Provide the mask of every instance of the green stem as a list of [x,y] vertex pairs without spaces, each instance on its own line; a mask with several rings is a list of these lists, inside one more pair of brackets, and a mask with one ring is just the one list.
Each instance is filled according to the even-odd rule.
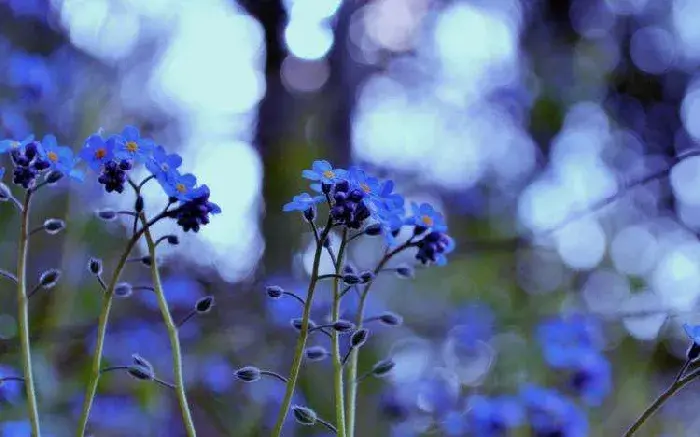
[[[332,357],[334,372],[334,382],[337,437],[346,437],[345,407],[344,402],[343,362],[341,360],[339,334],[336,330],[333,330],[332,337]],[[347,228],[344,228],[335,266],[335,272],[333,284],[333,303],[331,320],[338,320],[340,317],[340,304],[341,300],[340,291],[340,279],[339,279],[345,252],[345,248],[348,241],[347,236],[348,232]]]
[[111,309],[114,289],[126,264],[132,250],[147,228],[161,218],[161,216],[157,216],[143,228],[133,235],[121,256],[113,273],[109,283],[104,291],[98,325],[96,344],[91,366],[91,372],[81,414],[77,433],[77,437],[84,437],[86,430],[91,408],[97,391],[101,370],[103,353],[109,316]]
[[32,432],[32,437],[37,437],[41,436],[39,415],[32,366],[29,331],[29,320],[27,288],[26,289],[27,276],[26,271],[27,269],[29,229],[29,214],[32,190],[28,190],[24,200],[22,210],[18,252],[17,279],[18,321],[21,346],[22,364],[25,383],[25,388]]
[[699,377],[700,377],[700,370],[697,370],[683,378],[678,379],[671,384],[668,389],[659,396],[642,414],[631,426],[624,435],[624,437],[630,437],[636,433],[641,427],[661,406],[686,385]]
[[[345,414],[346,418],[347,437],[353,437],[355,433],[357,393],[359,381],[358,380],[358,368],[359,348],[354,348],[350,352],[347,368],[348,375],[347,376],[348,385],[346,405],[345,406],[346,410]],[[357,329],[361,328],[363,323],[366,300],[373,281],[365,285],[363,292],[361,293],[355,322]],[[398,253],[410,247],[411,241],[410,240],[391,251],[388,251],[378,264],[374,271],[375,276],[379,274],[392,257]]]
[[318,278],[318,273],[323,246],[322,242],[324,241],[331,229],[330,220],[317,241],[310,280],[302,316],[302,322],[296,346],[292,365],[290,370],[285,393],[271,437],[280,437],[286,416],[289,410],[300,370],[305,347],[309,332],[309,321],[314,292]]
[[179,338],[178,329],[171,315],[161,282],[156,255],[156,244],[147,225],[147,221],[143,212],[140,216],[141,221],[145,229],[144,233],[152,262],[150,267],[154,291],[156,295],[163,320],[166,326],[171,347],[174,377],[174,386],[187,436],[190,437],[196,437],[196,431],[187,399],[184,381],[183,372],[182,355]]

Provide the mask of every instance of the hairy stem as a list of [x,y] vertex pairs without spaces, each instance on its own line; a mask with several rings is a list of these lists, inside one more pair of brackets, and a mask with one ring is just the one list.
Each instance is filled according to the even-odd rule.
[[183,372],[182,355],[179,338],[178,329],[171,315],[162,285],[156,255],[156,244],[150,231],[147,226],[147,221],[144,214],[140,214],[140,219],[145,229],[144,233],[152,262],[150,267],[153,286],[164,323],[165,323],[170,341],[173,364],[174,380],[174,386],[187,436],[192,437],[196,437],[196,432],[188,402],[184,382]]
[[624,437],[632,437],[652,415],[663,406],[663,404],[686,385],[699,377],[700,377],[700,370],[696,370],[685,377],[676,380],[650,405],[630,427],[624,435]]
[[[355,432],[356,414],[357,391],[359,382],[358,377],[358,364],[359,348],[353,348],[350,353],[347,365],[347,377],[348,385],[346,405],[346,419],[347,437],[354,437]],[[361,293],[355,321],[357,329],[361,328],[363,324],[366,300],[372,285],[373,281],[365,285],[363,292]],[[380,261],[374,271],[375,277],[381,271],[393,256],[410,247],[411,239],[405,243],[386,253]]]
[[78,437],[84,437],[86,430],[91,408],[95,398],[99,382],[101,372],[102,360],[108,321],[114,295],[114,289],[126,264],[132,249],[148,227],[163,217],[159,215],[152,220],[135,234],[132,237],[128,242],[123,253],[118,261],[109,283],[105,288],[98,322],[97,337],[91,367],[90,379],[88,384],[80,418],[77,434]]
[[[338,331],[333,330],[332,335],[332,357],[334,374],[335,407],[336,415],[337,437],[346,437],[345,409],[344,400],[343,361],[341,360],[339,335]],[[331,320],[338,320],[340,317],[340,304],[341,300],[340,291],[340,274],[345,253],[345,249],[348,239],[348,229],[344,228],[335,266],[335,272],[333,284],[333,303]]]
[[29,214],[32,191],[30,188],[25,197],[22,209],[18,251],[17,276],[18,325],[21,344],[22,363],[29,416],[33,437],[41,436],[39,415],[32,366],[29,330],[29,318],[28,305],[29,301],[26,284],[27,280],[27,267],[29,236]]
[[301,366],[305,347],[309,332],[309,322],[314,291],[318,280],[318,273],[320,262],[321,254],[323,250],[323,242],[330,231],[330,218],[329,222],[317,240],[311,275],[303,311],[301,327],[297,341],[295,352],[286,387],[285,393],[271,437],[280,437],[284,423],[290,407]]

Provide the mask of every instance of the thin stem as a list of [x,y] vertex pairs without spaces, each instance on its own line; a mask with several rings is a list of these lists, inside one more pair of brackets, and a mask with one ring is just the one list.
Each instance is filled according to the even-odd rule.
[[[106,373],[111,371],[120,370],[126,370],[128,371],[131,367],[132,366],[127,366],[122,365],[118,366],[112,366],[101,369],[101,373]],[[156,377],[153,377],[153,381],[165,387],[175,390],[176,388],[174,385],[168,382],[162,380]]]
[[[345,408],[344,404],[345,400],[343,373],[343,366],[347,356],[341,361],[340,354],[340,335],[335,329],[332,333],[332,346],[331,350],[334,374],[335,408],[336,413],[337,437],[346,437]],[[326,275],[334,278],[333,289],[333,305],[332,309],[331,320],[338,320],[340,317],[340,304],[341,300],[340,289],[340,274],[345,253],[345,249],[348,242],[348,228],[343,228],[342,237],[338,252],[338,257],[335,266],[335,275]]]
[[7,381],[20,382],[25,382],[25,380],[23,377],[15,376],[10,376],[6,377],[0,378],[0,385],[5,382]]
[[260,370],[260,374],[270,376],[279,380],[285,383],[289,383],[289,379],[275,372],[271,371],[264,370]]
[[182,326],[193,317],[197,314],[197,311],[196,310],[192,310],[182,318],[176,325],[177,328],[180,328]]
[[25,388],[32,432],[32,437],[39,437],[41,434],[38,408],[32,366],[29,330],[28,298],[26,285],[27,279],[27,266],[29,238],[29,211],[32,194],[32,190],[28,189],[21,209],[22,213],[19,239],[17,273],[18,326],[21,345],[22,364],[25,383]]
[[344,278],[343,277],[343,276],[339,274],[323,274],[325,275],[320,275],[317,280],[334,279],[336,280]]
[[10,196],[10,198],[13,202],[13,203],[17,208],[20,213],[24,213],[25,208],[23,204],[15,197],[14,196]]
[[184,383],[182,356],[177,327],[170,312],[161,281],[156,256],[156,245],[148,227],[145,215],[143,213],[139,215],[145,229],[144,235],[148,246],[150,258],[152,262],[150,267],[153,285],[162,317],[167,329],[170,342],[173,363],[174,383],[174,389],[177,396],[186,433],[188,437],[196,437],[196,432],[186,394]]
[[34,286],[31,291],[27,293],[27,298],[29,299],[41,289],[41,284],[38,284]]
[[32,236],[44,230],[44,225],[37,227],[33,229],[29,232],[29,236]]
[[7,271],[0,269],[0,277],[3,277],[17,283],[17,278],[11,273]]
[[337,428],[327,421],[323,419],[317,417],[317,422],[321,424],[331,431],[333,433],[337,435],[338,432]]
[[693,360],[687,358],[684,364],[679,371],[674,379],[673,383],[677,383],[683,376]]
[[[310,281],[308,288],[307,295],[303,311],[301,327],[297,341],[295,352],[287,383],[284,397],[282,401],[276,422],[273,430],[272,437],[280,437],[285,419],[289,410],[303,359],[305,346],[309,333],[309,323],[312,301],[316,286],[321,255],[323,248],[322,240],[327,237],[331,226],[326,226],[320,237],[316,246]],[[330,217],[328,224],[330,225]]]
[[700,377],[700,370],[696,370],[684,378],[680,378],[669,386],[669,388],[658,397],[641,415],[631,426],[624,435],[624,437],[630,437],[635,434],[648,419],[667,401],[676,393],[682,389],[686,385],[699,377]]
[[105,291],[103,298],[99,317],[96,344],[91,367],[90,379],[88,384],[81,414],[77,433],[77,437],[84,437],[86,430],[90,412],[98,387],[100,375],[102,358],[109,316],[111,309],[115,287],[125,266],[130,253],[146,229],[159,220],[163,218],[163,214],[159,214],[149,221],[148,225],[141,228],[137,232],[128,242],[124,251],[119,260],[108,285],[104,284],[100,276],[98,278]]
[[283,294],[291,297],[295,299],[303,306],[305,305],[305,300],[293,292],[283,291]]
[[[358,385],[358,362],[359,348],[353,348],[349,350],[349,355],[347,369],[348,375],[347,379],[348,383],[348,391],[346,405],[347,431],[347,437],[354,437],[356,417],[356,409]],[[375,276],[379,273],[394,256],[411,246],[412,239],[409,240],[392,250],[387,252],[378,264],[374,271]],[[366,300],[373,281],[366,284],[362,293],[361,293],[356,316],[356,329],[360,329],[363,323]]]
[[341,362],[342,364],[342,366],[344,366],[348,360],[349,357],[352,352],[355,348],[351,347],[350,347],[344,356]]

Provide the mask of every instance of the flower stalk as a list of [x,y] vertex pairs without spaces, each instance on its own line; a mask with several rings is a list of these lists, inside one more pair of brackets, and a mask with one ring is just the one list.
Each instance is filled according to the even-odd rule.
[[[346,437],[346,426],[345,417],[343,367],[344,361],[341,360],[339,331],[334,329],[332,332],[332,356],[334,379],[335,405],[337,437]],[[341,300],[340,281],[340,275],[344,258],[346,245],[348,241],[348,229],[344,227],[335,265],[335,276],[333,282],[333,303],[331,320],[338,320],[340,317],[340,304]]]

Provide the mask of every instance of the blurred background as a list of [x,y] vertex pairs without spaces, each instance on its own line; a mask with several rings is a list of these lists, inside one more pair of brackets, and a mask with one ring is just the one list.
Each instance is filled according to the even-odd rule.
[[[284,373],[289,369],[295,334],[288,321],[301,313],[293,300],[266,301],[263,285],[277,284],[303,295],[308,278],[310,238],[300,217],[281,213],[281,206],[307,186],[299,174],[315,159],[328,159],[341,168],[357,163],[380,177],[392,177],[409,200],[430,202],[444,212],[458,246],[447,267],[419,269],[414,281],[382,277],[369,302],[370,315],[389,309],[405,317],[403,327],[377,329],[361,357],[360,370],[389,355],[398,363],[391,376],[361,383],[357,437],[488,435],[460,422],[470,416],[473,396],[517,395],[525,383],[548,387],[577,406],[588,424],[565,436],[618,436],[671,380],[683,362],[686,345],[681,323],[699,323],[700,273],[700,159],[690,158],[674,166],[678,153],[697,148],[700,137],[700,1],[685,0],[0,0],[0,140],[52,133],[77,150],[87,136],[100,128],[117,133],[128,123],[185,157],[184,167],[212,188],[212,198],[225,211],[197,235],[184,235],[180,246],[162,248],[166,291],[176,318],[186,315],[200,296],[215,295],[215,310],[188,323],[182,331],[186,377],[196,424],[202,436],[267,437],[284,387],[273,380],[248,385],[234,380],[233,369],[250,364]],[[83,398],[101,292],[85,269],[89,256],[102,257],[109,272],[125,242],[125,224],[99,222],[95,209],[131,207],[130,196],[106,196],[90,178],[83,184],[62,185],[35,205],[34,218],[67,217],[67,233],[33,238],[30,276],[52,267],[64,270],[61,286],[32,298],[32,336],[45,433],[52,436],[72,435]],[[179,436],[183,434],[173,394],[114,372],[104,375],[90,421],[95,436]],[[168,340],[152,295],[138,293],[113,307],[104,365],[127,364],[135,351],[152,361],[161,379],[172,379]],[[589,345],[605,363],[595,375],[603,381],[595,400],[581,398],[546,354],[551,325],[574,316],[586,318]],[[644,436],[696,436],[700,389],[691,386],[641,429]],[[11,284],[2,281],[0,297],[0,376],[19,375],[14,293]],[[305,365],[296,402],[313,407],[323,417],[332,418],[329,362]],[[21,386],[9,382],[0,387],[0,436],[29,436]],[[13,269],[18,219],[9,204],[0,207],[0,268]],[[380,253],[376,240],[356,244],[349,259],[360,268],[372,268]],[[324,436],[324,430],[288,422],[284,436]],[[148,270],[133,263],[124,276],[135,285],[148,283]],[[321,290],[313,317],[321,321],[328,312],[328,292]],[[617,193],[619,197],[590,214],[580,214]],[[501,435],[539,435],[523,426]],[[162,201],[155,190],[145,201],[156,210]],[[662,176],[630,189],[625,188],[652,173]]]

